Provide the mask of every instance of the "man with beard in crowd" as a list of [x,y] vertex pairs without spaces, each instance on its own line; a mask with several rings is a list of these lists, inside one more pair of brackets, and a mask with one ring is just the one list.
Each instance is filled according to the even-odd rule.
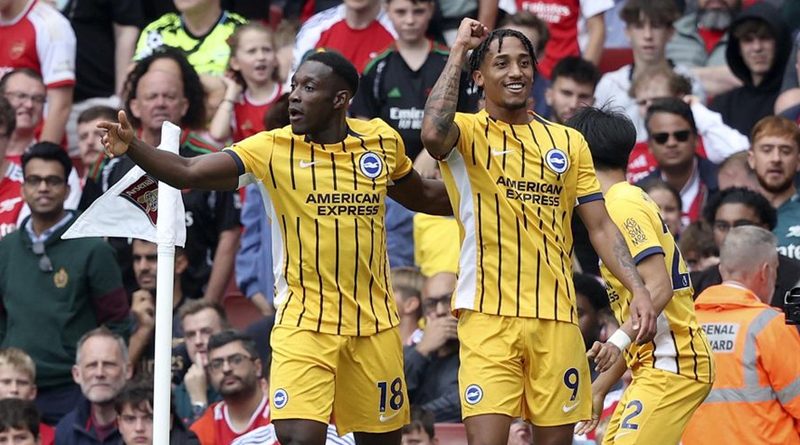
[[728,29],[734,17],[741,8],[741,0],[697,0],[697,12],[685,15],[673,24],[675,32],[668,44],[666,50],[666,56],[676,64],[694,67],[693,72],[702,82],[706,93],[710,96],[720,94],[740,85],[740,81],[734,76],[727,64],[725,55],[729,36]]
[[72,371],[74,380],[81,388],[84,398],[72,411],[62,418],[56,427],[56,442],[62,445],[122,444],[122,439],[117,428],[117,413],[114,406],[114,400],[133,373],[128,364],[128,351],[123,339],[103,326],[87,333],[79,340],[75,365]]
[[200,440],[201,445],[222,445],[229,444],[238,439],[237,443],[257,443],[267,445],[278,443],[274,428],[271,423],[268,397],[262,384],[263,368],[254,342],[250,337],[232,330],[226,330],[212,336],[208,344],[208,373],[210,381],[215,390],[222,396],[223,400],[212,405],[191,427]]

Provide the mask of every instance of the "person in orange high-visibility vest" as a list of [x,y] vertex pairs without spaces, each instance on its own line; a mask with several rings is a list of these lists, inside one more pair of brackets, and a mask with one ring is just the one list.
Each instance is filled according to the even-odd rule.
[[794,327],[786,325],[784,313],[767,305],[772,296],[778,263],[775,235],[766,230],[752,225],[731,229],[724,241],[720,255],[720,272],[723,280],[722,284],[710,287],[700,294],[695,303],[697,317],[711,344],[716,365],[716,380],[710,394],[696,412],[685,430],[682,443],[686,445],[715,443],[724,444],[770,444],[791,445],[800,443],[800,336]]

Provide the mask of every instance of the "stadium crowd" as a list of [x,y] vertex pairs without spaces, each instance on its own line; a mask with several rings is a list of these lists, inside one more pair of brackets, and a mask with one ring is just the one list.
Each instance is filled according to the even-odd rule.
[[[530,38],[538,60],[528,106],[543,120],[563,126],[586,105],[619,111],[633,121],[637,141],[626,163],[626,180],[641,187],[659,207],[664,227],[673,236],[690,271],[698,319],[712,347],[717,368],[714,389],[689,422],[682,443],[800,444],[800,334],[784,322],[784,295],[800,283],[800,63],[800,2],[779,0],[0,0],[0,331],[0,438],[28,444],[152,444],[153,378],[157,245],[141,239],[107,238],[60,239],[74,220],[136,165],[128,156],[108,156],[98,122],[117,121],[123,109],[138,139],[156,147],[164,121],[180,125],[180,156],[191,158],[219,151],[255,134],[289,125],[292,77],[305,58],[321,49],[339,52],[356,67],[361,77],[348,116],[367,120],[380,117],[402,136],[406,152],[422,179],[441,180],[440,164],[425,148],[421,134],[426,101],[445,67],[462,18],[471,16],[490,29],[511,28]],[[269,406],[284,403],[270,386],[271,328],[287,312],[275,303],[274,274],[286,259],[272,256],[287,243],[286,233],[272,231],[258,183],[233,192],[183,188],[187,242],[175,255],[171,444],[277,443]],[[459,321],[451,312],[451,298],[457,287],[462,228],[456,218],[416,213],[386,197],[385,224],[390,281],[396,305],[411,423],[402,428],[403,444],[434,444],[437,434],[456,434],[440,441],[458,444],[463,409],[459,378]],[[587,227],[577,217],[572,220],[571,264],[576,318],[587,351],[619,329]],[[574,437],[575,444],[602,443],[606,427],[630,380],[630,372],[609,386],[597,429]],[[465,66],[458,83],[458,111],[472,113],[482,109],[485,99]],[[518,200],[544,204],[554,193],[523,182],[506,185]],[[532,426],[519,418],[510,425],[508,444],[534,444]],[[328,444],[356,443],[353,433],[339,437],[333,417],[327,429]],[[767,229],[759,232],[735,231],[744,225]]]

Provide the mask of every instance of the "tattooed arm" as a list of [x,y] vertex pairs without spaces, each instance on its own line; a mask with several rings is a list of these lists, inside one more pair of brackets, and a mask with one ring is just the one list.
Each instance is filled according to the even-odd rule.
[[656,317],[650,295],[641,278],[624,239],[616,226],[608,215],[604,202],[600,200],[586,203],[577,207],[577,211],[589,231],[591,243],[605,265],[633,295],[630,305],[630,319],[633,330],[637,332],[636,342],[641,344],[652,340],[656,330]]
[[478,46],[488,33],[488,29],[476,20],[465,18],[461,22],[456,39],[450,52],[445,68],[433,88],[426,102],[421,132],[422,143],[433,158],[442,159],[447,155],[456,143],[459,135],[458,127],[453,123],[459,95],[459,80],[462,66],[466,59],[468,51]]

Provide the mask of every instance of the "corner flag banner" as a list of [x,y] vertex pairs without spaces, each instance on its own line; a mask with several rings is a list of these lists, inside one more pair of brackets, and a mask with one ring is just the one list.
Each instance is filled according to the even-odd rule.
[[[167,225],[166,239],[159,239],[157,229],[158,207],[158,182],[138,166],[134,166],[124,177],[101,196],[84,212],[78,218],[62,236],[63,239],[87,237],[115,237],[143,239],[154,243],[163,242],[183,247],[186,239],[185,214],[183,202],[180,192],[170,194],[175,206],[168,206],[175,209],[174,223]],[[163,140],[162,145],[172,141]],[[178,138],[180,133],[178,128]]]

